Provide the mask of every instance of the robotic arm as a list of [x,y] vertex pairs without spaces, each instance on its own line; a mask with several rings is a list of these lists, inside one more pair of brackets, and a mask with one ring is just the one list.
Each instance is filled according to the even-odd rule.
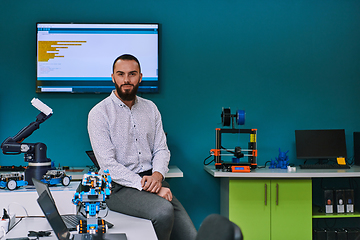
[[51,169],[51,160],[46,157],[46,152],[47,148],[44,143],[23,143],[23,140],[30,136],[35,130],[39,129],[39,125],[52,116],[53,112],[51,108],[50,108],[38,99],[34,97],[31,102],[34,107],[41,111],[36,118],[36,121],[33,122],[19,131],[15,136],[6,138],[4,142],[1,144],[1,148],[4,154],[9,155],[13,155],[22,153],[26,154],[24,156],[26,162],[29,162],[29,169],[28,173],[29,174],[25,173],[26,180],[32,185],[32,177],[35,177],[37,179],[41,179],[42,175],[46,173],[46,171]]

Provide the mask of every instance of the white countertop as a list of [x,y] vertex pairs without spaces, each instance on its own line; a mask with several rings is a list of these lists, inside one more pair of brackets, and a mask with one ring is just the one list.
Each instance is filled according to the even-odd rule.
[[[142,239],[153,240],[157,239],[155,231],[152,224],[150,220],[142,219],[111,211],[109,211],[108,215],[104,219],[114,224],[114,228],[108,229],[107,233],[126,233],[128,240],[137,240]],[[6,235],[4,239],[9,238],[16,238],[28,236],[27,235],[29,231],[51,231],[51,235],[48,237],[41,237],[40,239],[44,240],[48,240],[57,239],[53,232],[46,218],[35,217],[31,217],[27,218],[24,218]]]
[[206,171],[214,177],[241,178],[318,178],[341,177],[360,177],[360,166],[353,166],[349,169],[301,169],[298,165],[295,172],[288,172],[287,169],[269,169],[268,167],[264,168],[257,168],[253,170],[249,173],[231,172],[224,172],[220,170],[215,169],[215,165],[208,165],[203,167]]
[[[70,169],[66,171],[66,174],[72,177],[72,180],[82,180],[84,174],[88,173],[89,169],[88,167],[70,167]],[[169,170],[167,174],[166,172],[165,178],[174,178],[183,177],[183,172],[176,166],[169,166]]]

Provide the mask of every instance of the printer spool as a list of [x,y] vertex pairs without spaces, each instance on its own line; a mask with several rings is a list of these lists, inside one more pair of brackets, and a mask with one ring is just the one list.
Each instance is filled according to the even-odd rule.
[[233,117],[236,118],[236,124],[239,125],[244,125],[245,121],[245,111],[243,110],[238,110],[237,109],[236,114],[232,115],[230,109],[231,108],[223,108],[221,116],[222,121],[222,125],[225,126],[229,126],[231,125],[231,121]]

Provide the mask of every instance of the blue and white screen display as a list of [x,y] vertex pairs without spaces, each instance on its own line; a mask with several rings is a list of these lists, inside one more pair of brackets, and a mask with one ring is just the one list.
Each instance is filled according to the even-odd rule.
[[139,88],[139,92],[158,92],[158,24],[100,24],[44,23],[37,23],[37,77],[36,92],[59,92],[82,93],[109,93],[115,88],[111,78],[113,61],[119,56],[123,54],[132,54],[140,61],[143,78]]

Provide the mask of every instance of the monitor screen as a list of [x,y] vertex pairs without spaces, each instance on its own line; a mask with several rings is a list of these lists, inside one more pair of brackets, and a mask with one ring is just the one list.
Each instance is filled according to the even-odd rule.
[[59,92],[82,93],[109,93],[115,88],[111,78],[112,68],[113,61],[119,56],[123,54],[131,54],[138,58],[141,66],[143,77],[138,91],[143,93],[158,92],[158,56],[159,24],[98,24],[50,23],[37,23],[37,67],[36,92]]
[[330,130],[295,130],[296,155],[298,159],[333,159],[339,157],[347,157],[346,141],[345,136],[345,129],[332,129]]

